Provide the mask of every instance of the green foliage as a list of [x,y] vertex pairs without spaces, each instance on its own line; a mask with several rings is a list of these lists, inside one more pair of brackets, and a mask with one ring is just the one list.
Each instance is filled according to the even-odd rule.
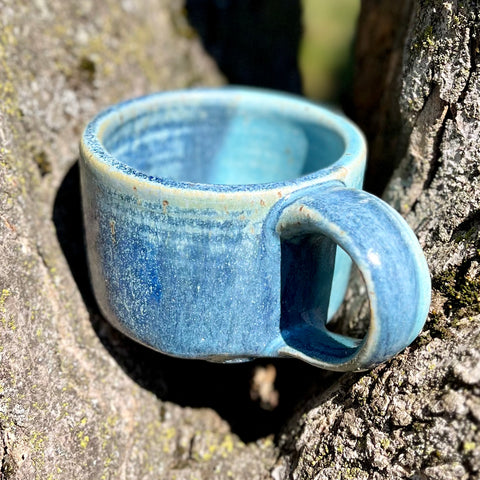
[[359,13],[360,5],[360,0],[303,0],[303,24],[304,30],[299,55],[299,64],[302,76],[304,92],[306,96],[316,99],[329,101],[336,100],[343,86],[347,83],[351,59],[351,53],[356,22]]

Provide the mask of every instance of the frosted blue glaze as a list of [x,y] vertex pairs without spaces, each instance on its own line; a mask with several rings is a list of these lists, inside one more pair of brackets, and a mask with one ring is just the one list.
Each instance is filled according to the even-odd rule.
[[[430,281],[427,266],[416,238],[402,218],[381,200],[361,191],[366,158],[365,140],[357,128],[343,116],[294,96],[246,88],[222,88],[161,93],[121,103],[102,112],[87,126],[81,141],[81,182],[89,267],[95,295],[105,317],[120,330],[140,342],[169,355],[218,361],[240,361],[257,357],[293,356],[322,367],[335,370],[366,369],[391,357],[413,341],[423,326],[430,302]],[[358,340],[330,333],[325,326],[344,299],[352,258],[365,278],[371,307],[371,325],[364,339]]]

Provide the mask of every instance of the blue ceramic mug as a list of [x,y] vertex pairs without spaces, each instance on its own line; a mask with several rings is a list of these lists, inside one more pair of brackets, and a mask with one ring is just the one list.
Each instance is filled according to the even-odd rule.
[[[169,355],[225,362],[264,357],[292,356],[329,370],[362,370],[390,358],[413,341],[424,324],[430,301],[430,281],[427,266],[417,239],[400,215],[384,202],[361,190],[366,160],[365,140],[359,130],[343,116],[294,96],[246,88],[220,88],[170,92],[152,95],[118,104],[99,114],[87,127],[81,141],[81,180],[89,269],[96,299],[105,317],[122,332],[144,344]],[[371,311],[370,325],[364,339],[354,339],[330,332],[325,325],[342,303],[349,277],[351,258],[361,270],[368,292]]]

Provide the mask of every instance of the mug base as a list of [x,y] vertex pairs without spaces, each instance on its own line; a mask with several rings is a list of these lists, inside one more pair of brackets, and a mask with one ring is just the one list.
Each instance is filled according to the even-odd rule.
[[237,357],[233,358],[223,357],[212,357],[205,359],[209,362],[214,363],[229,364],[244,363],[249,362],[254,360],[254,357]]

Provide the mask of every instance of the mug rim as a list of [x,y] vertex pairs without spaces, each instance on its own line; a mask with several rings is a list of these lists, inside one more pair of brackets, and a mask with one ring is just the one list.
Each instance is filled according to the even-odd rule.
[[[363,168],[366,162],[366,141],[362,132],[354,123],[341,113],[313,102],[301,96],[284,92],[252,87],[224,86],[222,87],[204,87],[157,92],[119,102],[98,113],[85,127],[80,143],[81,157],[97,168],[121,178],[129,183],[134,179],[147,184],[151,188],[168,188],[182,190],[217,193],[230,193],[278,190],[290,187],[296,189],[321,181],[340,180],[347,177],[353,166]],[[132,110],[138,115],[145,111],[151,110],[153,105],[176,101],[186,104],[186,100],[193,99],[200,103],[208,97],[208,101],[227,99],[232,103],[240,101],[244,96],[250,101],[270,105],[275,104],[275,110],[284,105],[288,112],[301,112],[302,116],[335,132],[344,142],[343,154],[329,166],[289,180],[262,183],[232,184],[199,183],[149,175],[119,160],[104,146],[102,136],[110,124],[125,112]]]

